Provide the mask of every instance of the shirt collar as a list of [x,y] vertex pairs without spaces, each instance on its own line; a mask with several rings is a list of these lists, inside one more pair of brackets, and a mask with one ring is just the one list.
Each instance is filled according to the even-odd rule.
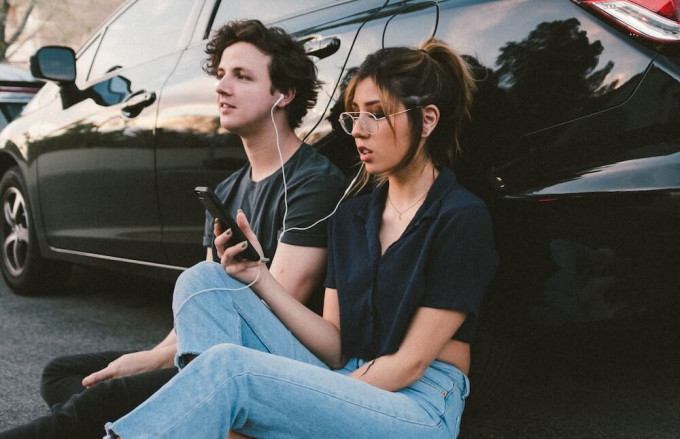
[[[431,187],[423,204],[425,209],[421,208],[414,219],[420,220],[435,215],[437,211],[436,207],[448,192],[452,189],[456,182],[456,177],[454,172],[448,168],[444,167],[440,169],[440,174]],[[366,223],[377,223],[379,229],[387,195],[388,183],[374,189],[370,195],[370,202],[363,205],[357,212],[357,216]]]
[[[380,228],[387,195],[388,183],[374,189],[370,195],[370,202],[363,205],[357,212],[357,216],[365,225],[366,237],[372,261],[379,259],[381,252],[379,237],[379,232]],[[440,173],[430,189],[426,198],[423,204],[411,221],[404,233],[408,233],[413,228],[420,224],[424,219],[434,217],[438,214],[440,205],[442,200],[452,189],[455,185],[456,181],[455,173],[450,169],[444,167],[440,169]]]

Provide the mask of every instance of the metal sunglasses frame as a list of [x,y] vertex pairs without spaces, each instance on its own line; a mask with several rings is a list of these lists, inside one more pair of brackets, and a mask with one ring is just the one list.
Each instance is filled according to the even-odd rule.
[[[369,134],[373,134],[377,132],[379,128],[378,122],[384,120],[388,117],[401,114],[421,107],[417,106],[377,118],[372,112],[342,112],[339,116],[338,120],[342,128],[347,134],[351,135],[357,121],[361,122],[363,129]],[[347,121],[351,119],[352,122],[351,127],[348,131]],[[367,115],[363,119],[362,115]]]

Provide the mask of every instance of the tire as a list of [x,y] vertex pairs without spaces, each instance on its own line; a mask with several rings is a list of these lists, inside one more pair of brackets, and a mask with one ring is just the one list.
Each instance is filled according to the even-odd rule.
[[2,209],[2,228],[0,253],[2,260],[0,266],[4,279],[15,293],[23,295],[37,295],[53,293],[60,290],[68,276],[70,270],[68,265],[45,260],[41,255],[38,245],[35,228],[28,202],[27,191],[18,167],[13,167],[7,170],[0,181],[0,205]]

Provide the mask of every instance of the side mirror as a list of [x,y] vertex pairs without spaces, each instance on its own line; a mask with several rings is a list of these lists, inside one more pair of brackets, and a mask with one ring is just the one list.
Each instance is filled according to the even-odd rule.
[[30,57],[30,70],[33,76],[37,78],[54,81],[61,85],[70,84],[74,83],[76,75],[75,56],[75,52],[70,47],[56,46],[46,46],[37,50],[34,55]]

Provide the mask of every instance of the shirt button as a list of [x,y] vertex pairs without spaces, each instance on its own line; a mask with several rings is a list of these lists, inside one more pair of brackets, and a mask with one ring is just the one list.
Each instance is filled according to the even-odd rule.
[[447,396],[447,392],[446,391],[442,391],[442,396],[446,397]]

